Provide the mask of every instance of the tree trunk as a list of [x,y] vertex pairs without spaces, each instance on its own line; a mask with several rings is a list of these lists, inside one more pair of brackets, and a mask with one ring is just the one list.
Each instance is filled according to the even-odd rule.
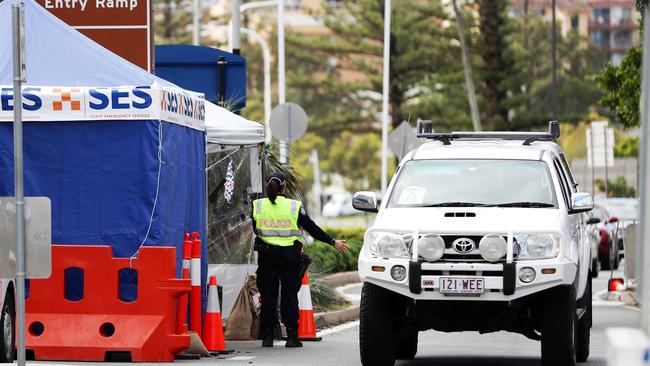
[[503,27],[506,21],[506,0],[478,0],[481,41],[482,47],[478,48],[484,64],[482,71],[485,87],[484,91],[486,103],[485,118],[488,129],[496,130],[507,129],[508,111],[504,104],[507,95],[504,83],[506,76],[513,70],[505,55],[506,47],[505,36]]

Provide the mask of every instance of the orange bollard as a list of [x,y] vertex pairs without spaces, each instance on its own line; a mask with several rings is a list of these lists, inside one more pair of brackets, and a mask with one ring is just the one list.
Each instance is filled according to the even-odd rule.
[[[189,299],[187,293],[178,299],[176,321],[176,334],[185,334],[188,330],[187,318],[188,304]],[[182,275],[181,276],[182,279],[190,279],[190,268],[192,249],[192,243],[189,232],[185,234],[183,245]]]
[[191,270],[191,281],[190,304],[190,330],[194,331],[201,338],[202,311],[201,284],[201,242],[198,232],[192,232],[192,247]]
[[212,353],[227,353],[226,349],[221,312],[219,304],[217,285],[217,281],[215,276],[211,276],[210,279],[208,293],[208,299],[204,325],[203,332],[203,342],[206,348]]
[[314,318],[314,314],[310,291],[308,274],[306,271],[302,279],[301,287],[298,294],[299,306],[298,337],[303,341],[321,341],[323,338],[316,335],[316,330]]

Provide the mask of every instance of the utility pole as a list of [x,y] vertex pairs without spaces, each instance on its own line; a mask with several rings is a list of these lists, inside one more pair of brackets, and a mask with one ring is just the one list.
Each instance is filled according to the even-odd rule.
[[240,55],[241,46],[240,23],[241,25],[240,7],[239,0],[231,0],[231,10],[232,32],[232,54]]
[[391,10],[391,0],[385,0],[384,11],[384,27],[383,50],[383,80],[382,103],[382,151],[381,160],[381,189],[382,197],[385,192],[387,187],[387,178],[388,142],[388,131],[389,105],[388,101],[389,97],[390,65],[390,50]]
[[201,8],[200,0],[193,0],[193,45],[197,46],[200,45],[200,6]]
[[638,230],[637,237],[637,252],[642,264],[637,267],[640,272],[636,277],[640,279],[641,301],[641,329],[645,332],[646,336],[650,335],[650,279],[648,275],[650,268],[650,251],[648,247],[648,243],[650,239],[650,197],[647,196],[650,192],[650,180],[648,176],[650,172],[650,159],[648,158],[650,137],[650,68],[649,64],[650,60],[650,6],[645,7],[643,38],[642,75],[642,81],[640,135],[641,139],[640,164],[639,192],[640,206],[640,219],[636,229]]
[[458,31],[462,54],[465,78],[466,85],[474,130],[479,132],[481,129],[481,124],[474,83],[471,63],[469,57],[469,50],[465,39],[464,28],[462,20],[462,14],[457,5],[457,0],[452,0],[453,7],[456,19],[456,23]]
[[556,0],[552,0],[552,106],[553,120],[558,122],[558,112],[557,79],[557,43],[556,20]]
[[[278,0],[277,8],[278,10],[278,83],[279,105],[286,103],[285,59],[285,30],[284,7],[284,0]],[[288,163],[289,149],[289,142],[285,141],[280,141],[280,163],[284,165]]]

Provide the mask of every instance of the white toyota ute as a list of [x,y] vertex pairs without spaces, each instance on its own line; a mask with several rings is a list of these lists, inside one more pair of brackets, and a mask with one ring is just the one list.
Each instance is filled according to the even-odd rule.
[[430,121],[418,121],[418,136],[430,140],[406,155],[400,163],[381,203],[374,192],[357,192],[352,203],[357,210],[378,212],[375,222],[366,232],[358,264],[360,276],[364,282],[361,296],[360,335],[361,362],[364,366],[393,365],[396,359],[413,359],[417,352],[418,332],[432,329],[444,332],[477,331],[481,333],[511,331],[541,342],[541,357],[543,366],[572,366],[587,359],[592,321],[590,264],[592,255],[586,226],[587,214],[593,207],[592,195],[579,191],[561,148],[554,141],[560,136],[557,122],[550,122],[548,133],[521,132],[432,133]]

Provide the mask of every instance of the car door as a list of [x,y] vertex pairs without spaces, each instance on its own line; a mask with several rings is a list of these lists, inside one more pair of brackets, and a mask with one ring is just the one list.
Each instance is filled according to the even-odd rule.
[[[581,298],[587,285],[588,273],[590,265],[591,249],[589,239],[587,233],[585,213],[571,214],[567,212],[568,216],[569,229],[572,237],[572,249],[577,252],[577,260],[579,278],[577,283],[576,292],[577,298]],[[566,171],[568,169],[559,157],[554,157],[554,166],[558,175],[565,199],[567,209],[571,208],[571,195],[577,192],[577,185],[570,174]]]

